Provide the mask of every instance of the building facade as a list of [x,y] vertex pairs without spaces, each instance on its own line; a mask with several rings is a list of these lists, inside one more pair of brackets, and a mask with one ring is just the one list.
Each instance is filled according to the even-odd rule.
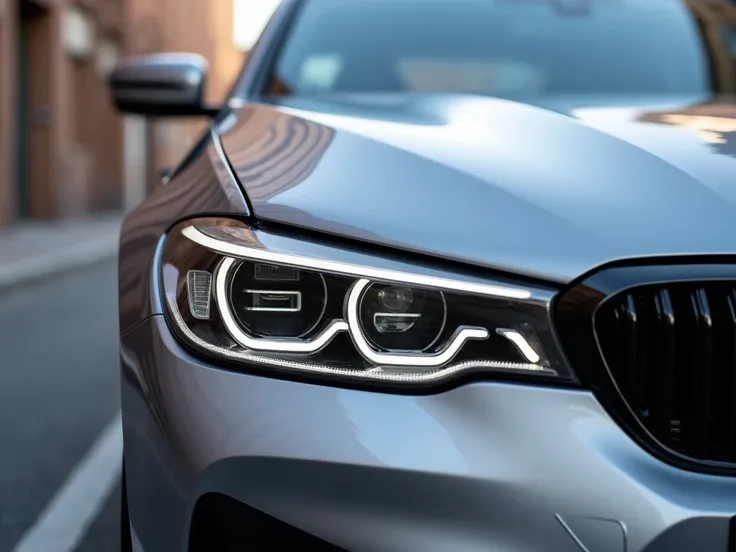
[[124,19],[121,0],[87,0],[80,2],[65,0],[0,0],[0,224],[6,225],[20,218],[58,218],[116,206],[119,202],[122,178],[122,127],[109,102],[104,83],[122,48]]
[[[198,53],[209,61],[209,71],[206,94],[208,102],[214,105],[222,101],[240,70],[244,59],[244,53],[237,48],[233,39],[233,0],[130,0],[126,0],[127,19],[130,30],[127,36],[126,53],[130,55],[140,55],[163,51]],[[175,165],[182,157],[201,133],[207,130],[208,121],[202,119],[185,121],[179,120],[160,120],[144,121],[134,118],[126,118],[126,141],[136,144],[145,144],[146,159],[138,158],[134,164],[135,169],[130,171],[127,189],[131,192],[129,203],[134,205],[145,191],[139,188],[142,179],[149,183],[154,182],[162,171]]]
[[164,167],[175,163],[207,122],[148,122],[115,114],[106,84],[109,73],[121,56],[167,51],[192,51],[204,55],[212,64],[208,95],[213,102],[223,97],[242,62],[242,54],[232,43],[232,0],[12,0],[0,0],[0,227],[24,219],[52,219],[131,206],[141,200],[151,179]]

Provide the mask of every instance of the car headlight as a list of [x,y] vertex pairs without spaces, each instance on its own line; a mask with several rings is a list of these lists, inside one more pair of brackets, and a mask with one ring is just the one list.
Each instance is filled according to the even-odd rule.
[[500,373],[575,382],[557,347],[549,325],[549,306],[554,290],[489,279],[481,273],[446,269],[427,263],[421,264],[255,229],[235,220],[205,217],[180,223],[166,237],[161,257],[161,281],[168,317],[176,335],[192,349],[244,367],[348,381],[422,386],[470,374]]

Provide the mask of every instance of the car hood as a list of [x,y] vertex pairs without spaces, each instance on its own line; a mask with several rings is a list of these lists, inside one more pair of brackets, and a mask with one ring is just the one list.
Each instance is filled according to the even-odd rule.
[[705,101],[701,98],[630,98],[625,102],[595,98],[553,98],[540,102],[523,102],[472,96],[378,96],[374,95],[247,105],[221,122],[222,145],[246,192],[255,215],[263,219],[561,283],[565,283],[608,261],[656,256],[736,253],[736,104],[731,100]]

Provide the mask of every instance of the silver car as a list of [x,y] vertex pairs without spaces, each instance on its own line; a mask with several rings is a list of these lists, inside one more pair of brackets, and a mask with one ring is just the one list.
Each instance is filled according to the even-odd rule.
[[183,160],[125,220],[120,245],[119,289],[125,481],[121,525],[123,550],[167,551],[614,552],[735,552],[736,538],[736,6],[722,0],[288,0],[280,5],[223,106],[208,106],[202,100],[207,64],[195,54],[164,54],[122,61],[110,77],[114,100],[121,111],[153,117],[211,117],[211,126]]

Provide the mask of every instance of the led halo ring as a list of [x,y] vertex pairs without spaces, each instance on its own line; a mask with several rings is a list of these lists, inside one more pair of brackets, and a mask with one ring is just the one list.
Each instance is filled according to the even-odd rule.
[[345,311],[347,321],[335,319],[319,334],[310,340],[296,339],[268,339],[252,337],[242,330],[228,307],[229,275],[238,264],[239,259],[226,257],[217,268],[215,276],[215,295],[218,311],[227,330],[235,341],[244,348],[262,352],[278,352],[300,354],[313,354],[320,351],[331,342],[338,333],[345,331],[349,333],[358,351],[365,359],[378,366],[400,366],[422,368],[438,368],[452,361],[469,339],[487,339],[490,335],[487,329],[478,327],[459,327],[446,346],[435,354],[409,353],[381,353],[374,350],[362,332],[358,311],[360,299],[367,288],[372,282],[366,279],[360,279],[353,284],[348,292]]
[[411,353],[381,353],[374,350],[361,330],[361,325],[359,313],[360,301],[365,290],[372,284],[371,280],[365,279],[360,279],[353,284],[348,293],[345,305],[345,315],[348,325],[348,331],[357,349],[364,358],[378,366],[395,366],[425,368],[438,368],[452,361],[468,340],[476,339],[481,340],[486,339],[491,335],[486,328],[462,326],[458,328],[449,341],[441,350],[433,354]]
[[342,320],[334,320],[321,332],[310,340],[298,339],[272,339],[256,338],[249,335],[241,329],[229,307],[228,286],[229,275],[239,264],[239,260],[231,257],[225,257],[216,270],[215,281],[215,296],[218,310],[224,325],[230,335],[238,344],[247,349],[264,352],[276,352],[300,354],[313,354],[318,352],[330,343],[337,334],[348,330],[348,324]]

